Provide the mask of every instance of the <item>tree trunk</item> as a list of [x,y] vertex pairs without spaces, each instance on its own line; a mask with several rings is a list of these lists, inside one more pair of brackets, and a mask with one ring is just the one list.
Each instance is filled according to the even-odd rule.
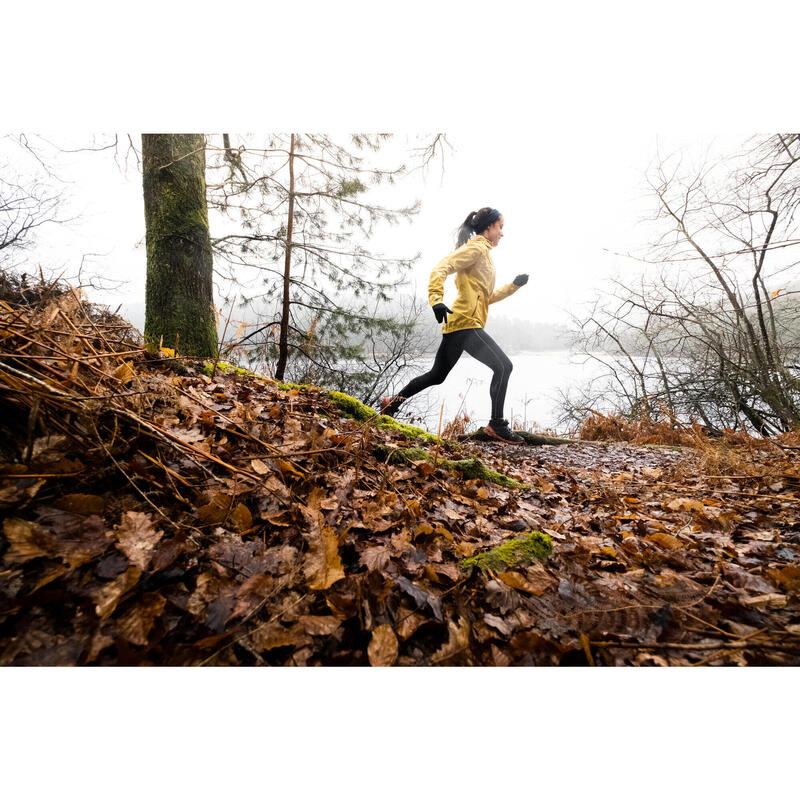
[[283,292],[279,344],[279,355],[274,378],[278,380],[283,380],[288,357],[288,333],[290,309],[290,285],[295,191],[294,168],[294,146],[295,138],[293,133],[290,140],[289,169],[290,178],[289,187],[289,199],[283,286]]
[[212,258],[206,197],[204,136],[200,134],[142,134],[144,207],[145,211],[147,264],[145,339],[149,345],[170,347],[183,354],[200,357],[216,357],[218,339],[213,303]]

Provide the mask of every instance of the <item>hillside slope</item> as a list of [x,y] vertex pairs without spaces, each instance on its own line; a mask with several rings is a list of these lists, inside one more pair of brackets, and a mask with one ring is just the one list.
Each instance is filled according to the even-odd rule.
[[436,443],[431,435],[375,415],[351,398],[313,387],[294,387],[235,370],[217,371],[163,352],[147,354],[126,322],[88,304],[65,286],[0,302],[0,509],[0,664],[304,665],[793,664],[800,664],[800,513],[797,502],[798,472],[794,451],[744,440],[729,442],[716,476],[708,473],[709,452],[608,443],[514,448],[476,441]]

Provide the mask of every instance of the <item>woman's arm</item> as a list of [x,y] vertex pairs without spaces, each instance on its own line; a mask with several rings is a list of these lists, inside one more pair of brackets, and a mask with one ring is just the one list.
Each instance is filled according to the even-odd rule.
[[515,293],[520,287],[514,283],[509,283],[495,290],[490,297],[488,301],[489,304],[495,303],[508,297]]
[[476,248],[467,243],[439,262],[432,272],[430,277],[428,291],[430,305],[434,306],[443,301],[445,279],[453,273],[466,271],[472,267],[477,259],[479,252]]

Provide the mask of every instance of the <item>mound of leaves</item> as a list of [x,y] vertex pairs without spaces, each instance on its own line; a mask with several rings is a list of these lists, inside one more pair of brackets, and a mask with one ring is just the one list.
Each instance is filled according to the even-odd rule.
[[[516,448],[478,442],[431,445],[420,459],[402,430],[376,426],[376,418],[353,419],[322,390],[289,390],[267,379],[231,372],[207,377],[201,364],[146,350],[127,324],[69,290],[40,288],[38,297],[0,301],[0,509],[0,664],[194,665],[522,665],[664,663],[800,663],[800,522],[796,505],[797,473],[789,452],[755,451],[748,478],[703,476],[700,454],[617,445],[571,445]],[[507,486],[447,467],[473,459],[515,482]]]

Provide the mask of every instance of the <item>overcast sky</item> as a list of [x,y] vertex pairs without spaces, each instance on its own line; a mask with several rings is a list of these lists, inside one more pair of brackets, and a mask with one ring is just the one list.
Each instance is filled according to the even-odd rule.
[[[658,136],[655,132],[595,131],[588,137],[584,131],[505,131],[499,126],[496,134],[455,129],[446,131],[451,146],[441,162],[382,191],[381,200],[399,205],[418,198],[423,206],[412,222],[381,229],[368,246],[388,256],[422,255],[411,276],[412,286],[424,297],[431,268],[453,248],[453,231],[469,212],[487,204],[501,210],[505,220],[505,237],[493,254],[500,285],[521,272],[530,273],[527,287],[491,310],[493,314],[556,323],[567,323],[568,311],[578,309],[609,277],[639,272],[640,265],[618,253],[640,252],[655,230],[643,221],[655,206],[644,179],[657,151],[699,153],[712,141],[712,136]],[[96,299],[129,307],[143,302],[145,281],[144,220],[140,170],[133,153],[127,153],[127,134],[121,134],[117,151],[62,153],[33,136],[29,139],[51,165],[67,198],[62,213],[70,222],[40,229],[35,247],[27,253],[27,262],[73,275],[83,260],[84,272],[122,283]],[[79,136],[44,130],[47,141],[67,150],[110,142],[109,135]],[[21,175],[39,167],[26,151],[6,139],[0,163],[11,164]],[[413,135],[398,133],[391,150],[401,156],[407,146],[416,144]],[[248,143],[232,132],[233,143]],[[131,136],[137,146],[141,145],[138,131]]]

